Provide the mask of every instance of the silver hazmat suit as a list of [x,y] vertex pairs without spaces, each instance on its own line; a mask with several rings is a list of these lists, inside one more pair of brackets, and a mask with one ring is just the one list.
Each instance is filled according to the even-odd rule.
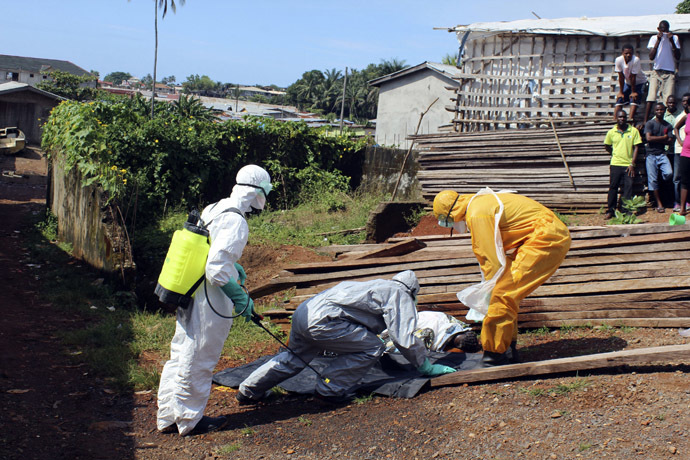
[[422,341],[414,335],[417,325],[416,295],[419,290],[419,284],[413,272],[408,270],[397,274],[392,280],[379,279],[365,282],[343,282],[323,292],[300,304],[293,315],[289,344],[294,353],[288,350],[283,351],[257,369],[241,383],[239,390],[246,397],[257,400],[262,398],[267,390],[300,372],[306,365],[295,353],[308,363],[323,351],[333,352],[339,356],[320,373],[330,381],[319,380],[315,389],[318,394],[328,397],[350,396],[361,379],[378,360],[385,350],[385,345],[377,335],[386,329],[398,349],[409,362],[416,367],[423,365],[428,353]]
[[[240,258],[247,242],[249,232],[246,220],[235,212],[223,212],[232,207],[246,213],[252,207],[263,210],[265,198],[260,190],[249,186],[235,185],[229,198],[224,199],[205,208],[200,218],[208,225],[211,243],[206,265],[206,279],[195,292],[192,306],[186,309],[178,308],[175,334],[171,343],[171,354],[162,372],[158,395],[157,427],[160,431],[176,423],[181,435],[188,434],[201,419],[209,397],[212,383],[212,373],[219,359],[225,341],[232,325],[232,320],[220,317],[209,308],[209,301],[218,312],[226,316],[233,315],[233,303],[220,288],[229,282],[237,280],[239,275],[234,265]],[[236,179],[238,183],[258,185],[263,181],[270,181],[269,174],[257,165],[247,165],[238,172]]]

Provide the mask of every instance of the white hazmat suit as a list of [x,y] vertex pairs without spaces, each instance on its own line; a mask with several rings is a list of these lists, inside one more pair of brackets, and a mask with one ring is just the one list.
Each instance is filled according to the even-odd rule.
[[[171,354],[162,372],[158,395],[157,427],[160,431],[176,423],[180,435],[189,434],[201,419],[210,394],[213,370],[218,362],[225,341],[232,325],[232,319],[222,318],[211,310],[209,303],[222,315],[229,316],[233,313],[233,303],[220,288],[238,279],[239,274],[234,264],[240,259],[249,235],[248,225],[243,215],[252,208],[261,210],[265,206],[266,198],[257,185],[270,183],[270,175],[262,168],[255,165],[247,165],[238,172],[231,196],[205,208],[200,217],[208,226],[211,244],[205,270],[206,279],[195,292],[192,306],[186,309],[178,308],[175,334],[171,343]],[[243,214],[226,210],[233,207]]]
[[377,335],[387,328],[390,337],[404,357],[416,367],[422,366],[426,360],[428,353],[422,341],[414,335],[417,325],[416,295],[419,290],[419,283],[413,272],[408,270],[395,275],[392,280],[379,279],[365,282],[343,282],[315,296],[299,305],[292,317],[292,324],[289,345],[294,352],[287,350],[280,353],[257,369],[243,381],[239,388],[241,395],[251,400],[260,400],[270,388],[300,372],[306,365],[296,354],[308,363],[325,350],[339,355],[321,373],[329,382],[319,379],[316,388],[318,394],[327,397],[349,397],[361,379],[378,360],[385,350],[385,345]]

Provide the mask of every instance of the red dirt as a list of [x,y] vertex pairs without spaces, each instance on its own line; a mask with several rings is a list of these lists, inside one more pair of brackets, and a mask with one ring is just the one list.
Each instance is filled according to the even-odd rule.
[[[285,396],[270,404],[247,408],[236,406],[234,391],[214,386],[206,414],[229,416],[230,424],[220,432],[188,438],[155,430],[156,393],[118,394],[108,390],[107,381],[94,374],[85,364],[76,363],[57,336],[59,331],[84,327],[86,320],[39,301],[40,278],[29,277],[20,233],[25,229],[22,216],[42,210],[43,187],[31,188],[45,170],[41,161],[25,162],[23,156],[0,160],[3,169],[16,169],[18,173],[31,175],[30,179],[0,177],[0,261],[4,265],[0,288],[4,294],[0,343],[0,401],[2,428],[0,432],[0,458],[15,459],[319,459],[571,459],[690,458],[690,380],[686,363],[655,363],[634,368],[622,367],[603,372],[591,372],[435,389],[408,400],[376,397],[364,403],[329,409],[317,407],[310,397]],[[538,360],[596,352],[685,343],[674,329],[580,329],[521,334],[518,342],[524,359]],[[252,282],[258,285],[287,263],[320,260],[325,257],[301,248],[248,248],[242,261]],[[277,349],[274,344],[265,349],[244,350],[248,361]],[[141,359],[161,364],[165,357],[148,354]],[[423,234],[428,218],[412,234]],[[217,369],[236,363],[223,359]]]

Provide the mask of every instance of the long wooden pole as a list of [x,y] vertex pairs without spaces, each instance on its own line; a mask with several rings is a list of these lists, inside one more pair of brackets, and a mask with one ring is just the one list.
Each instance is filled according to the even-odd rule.
[[[416,141],[413,139],[404,158],[398,178],[392,196],[391,201],[395,200],[400,181],[403,174],[406,163],[411,153],[413,147]],[[418,133],[419,129],[422,122],[423,118],[433,105],[439,100],[438,96],[427,108],[426,110],[421,113],[415,132],[415,137]]]
[[571,183],[574,189],[577,190],[577,189],[570,171],[569,166],[565,157],[555,126],[552,119],[549,118],[550,123],[557,143],[559,150],[561,156],[568,175]]

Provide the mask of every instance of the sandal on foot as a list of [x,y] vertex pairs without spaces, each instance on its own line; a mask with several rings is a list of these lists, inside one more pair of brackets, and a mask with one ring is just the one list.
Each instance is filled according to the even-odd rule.
[[657,207],[656,210],[659,213],[665,213],[665,208],[661,207]]

